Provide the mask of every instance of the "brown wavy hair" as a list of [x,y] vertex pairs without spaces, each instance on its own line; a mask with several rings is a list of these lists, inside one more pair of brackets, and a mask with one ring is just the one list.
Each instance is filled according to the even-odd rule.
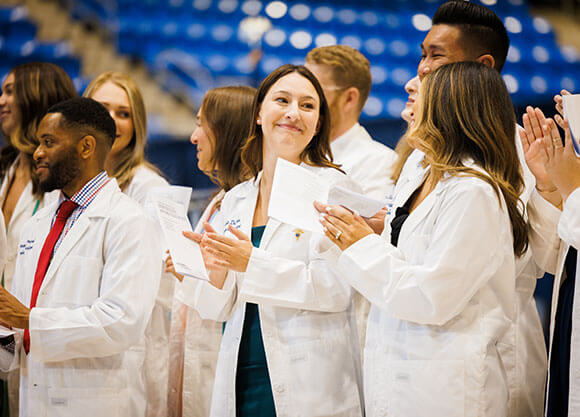
[[[418,115],[414,124],[410,126],[404,138],[425,153],[425,160],[436,180],[440,180],[446,173],[455,176],[471,176],[479,178],[490,184],[499,198],[502,193],[512,225],[514,251],[517,256],[521,256],[526,250],[528,245],[528,225],[523,214],[523,205],[519,197],[524,189],[524,182],[515,142],[515,128],[516,124],[513,106],[505,84],[498,71],[476,62],[458,62],[443,66],[426,76],[421,84]],[[470,159],[485,172],[465,166],[464,162]]]
[[242,161],[248,169],[250,176],[256,177],[262,168],[263,158],[262,152],[263,148],[263,135],[261,127],[256,123],[263,100],[270,89],[278,80],[287,75],[295,72],[309,80],[314,87],[320,99],[319,120],[319,127],[318,131],[300,155],[300,160],[308,165],[322,167],[330,167],[340,170],[339,166],[333,163],[330,145],[330,112],[322,88],[314,75],[303,65],[286,64],[276,69],[265,78],[259,87],[252,105],[252,122],[250,128],[249,137],[242,151]]
[[7,144],[0,152],[0,177],[4,177],[18,155],[29,160],[31,169],[30,175],[33,186],[33,194],[39,197],[43,194],[39,187],[32,156],[39,144],[36,134],[38,124],[49,108],[58,103],[79,96],[71,79],[65,71],[57,65],[45,62],[33,62],[19,65],[12,68],[9,74],[14,74],[14,85],[13,89],[14,101],[19,110],[21,120],[13,133],[4,136]]
[[114,166],[108,170],[108,174],[116,179],[120,188],[124,190],[129,186],[138,167],[143,165],[155,172],[162,175],[159,169],[145,159],[145,150],[147,139],[147,121],[145,105],[142,95],[137,85],[134,81],[128,74],[121,72],[108,71],[101,74],[91,81],[82,95],[85,97],[92,98],[96,91],[109,81],[125,91],[128,97],[134,129],[133,135],[128,146],[120,151],[115,161]]
[[201,107],[201,111],[209,129],[208,133],[213,143],[213,152],[210,162],[212,166],[208,174],[212,180],[222,189],[227,191],[247,178],[248,174],[242,163],[241,157],[242,149],[248,137],[252,120],[251,115],[253,100],[256,92],[255,88],[244,86],[227,86],[209,90],[204,96]]

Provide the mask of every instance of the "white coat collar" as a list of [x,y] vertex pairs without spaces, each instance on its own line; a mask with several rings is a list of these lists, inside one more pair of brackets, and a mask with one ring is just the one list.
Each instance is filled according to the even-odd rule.
[[[85,233],[93,218],[106,218],[110,216],[111,202],[112,198],[117,192],[121,192],[115,179],[111,179],[99,192],[92,202],[78,219],[63,239],[61,244],[57,249],[47,271],[41,288],[47,285],[54,276],[60,265],[74,246]],[[41,236],[45,239],[50,228],[52,217],[57,209],[58,201],[43,209],[35,218],[36,222],[42,224],[42,229],[46,229],[46,233]]]
[[353,141],[366,140],[373,140],[364,127],[363,127],[357,122],[348,130],[340,136],[331,142],[331,148],[334,158],[337,159],[336,155],[342,154],[343,152],[347,151],[349,147],[353,145]]
[[[15,223],[20,216],[24,215],[29,216],[29,213],[25,213],[30,207],[34,207],[35,201],[39,199],[32,194],[32,182],[30,179],[19,197],[8,225],[9,230],[10,225]],[[3,205],[7,195],[9,185],[12,181],[20,156],[19,155],[10,167],[4,178],[0,187],[0,205]]]

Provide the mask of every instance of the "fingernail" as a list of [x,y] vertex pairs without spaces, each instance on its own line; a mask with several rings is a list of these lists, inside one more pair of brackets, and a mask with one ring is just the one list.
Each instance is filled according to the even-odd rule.
[[332,207],[328,206],[326,207],[325,208],[326,212],[330,213],[331,212],[331,208]]

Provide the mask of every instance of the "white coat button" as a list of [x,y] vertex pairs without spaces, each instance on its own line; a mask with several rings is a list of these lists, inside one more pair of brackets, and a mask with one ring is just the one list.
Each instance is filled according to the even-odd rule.
[[274,390],[278,393],[283,393],[285,389],[283,385],[281,384],[276,384],[274,388]]

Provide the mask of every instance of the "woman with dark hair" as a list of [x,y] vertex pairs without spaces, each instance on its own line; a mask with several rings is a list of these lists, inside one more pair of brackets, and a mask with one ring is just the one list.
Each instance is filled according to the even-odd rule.
[[364,363],[365,411],[371,417],[383,415],[386,410],[397,416],[507,416],[509,389],[499,344],[516,316],[515,259],[525,254],[528,244],[528,225],[519,207],[519,197],[524,185],[514,138],[515,117],[509,94],[498,71],[474,62],[462,62],[443,66],[424,77],[413,110],[416,118],[404,137],[408,144],[424,153],[425,174],[410,180],[395,192],[392,211],[387,215],[382,235],[374,234],[361,217],[338,206],[316,205],[323,216],[322,224],[334,245],[319,245],[317,252],[335,267],[372,304],[368,322]]
[[284,65],[270,74],[260,85],[252,106],[252,122],[248,140],[241,155],[251,178],[226,193],[218,216],[212,225],[205,223],[204,235],[185,233],[191,238],[200,242],[210,281],[201,283],[192,301],[202,317],[226,322],[218,360],[210,415],[223,417],[292,415],[317,416],[362,416],[358,377],[357,334],[350,322],[351,288],[327,266],[326,262],[313,254],[312,249],[319,239],[325,239],[322,234],[302,230],[267,217],[276,162],[280,158],[301,166],[330,183],[350,187],[350,182],[332,161],[329,140],[329,109],[320,85],[311,72],[302,66]]
[[57,103],[77,96],[73,82],[63,69],[51,63],[28,63],[14,67],[4,81],[0,98],[0,126],[6,146],[0,150],[0,201],[6,224],[9,250],[7,266],[3,272],[3,286],[10,288],[14,266],[17,242],[22,224],[43,205],[43,194],[39,188],[32,157],[37,146],[36,129],[39,122],[48,108]]
[[[170,337],[169,402],[169,417],[191,416],[208,417],[217,360],[222,334],[222,323],[210,320],[203,320],[192,304],[198,281],[175,273],[171,258],[167,259],[167,270],[173,273],[181,281],[176,285],[173,304]],[[221,189],[208,205],[195,229],[196,232],[202,232],[204,222],[212,223],[226,192],[247,178],[241,159],[241,151],[248,137],[251,120],[251,108],[256,89],[239,85],[210,89],[205,95],[197,115],[197,126],[191,136],[191,141],[197,148],[198,168],[209,176]]]
[[[46,112],[52,105],[77,96],[73,82],[63,69],[51,63],[40,62],[19,65],[12,68],[4,81],[0,98],[0,127],[6,145],[0,151],[0,200],[6,228],[6,263],[0,271],[1,284],[9,290],[12,286],[13,275],[21,229],[25,222],[47,203],[39,187],[32,156],[38,145],[36,131],[38,124]],[[10,415],[18,416],[18,372],[9,374],[9,393]]]

